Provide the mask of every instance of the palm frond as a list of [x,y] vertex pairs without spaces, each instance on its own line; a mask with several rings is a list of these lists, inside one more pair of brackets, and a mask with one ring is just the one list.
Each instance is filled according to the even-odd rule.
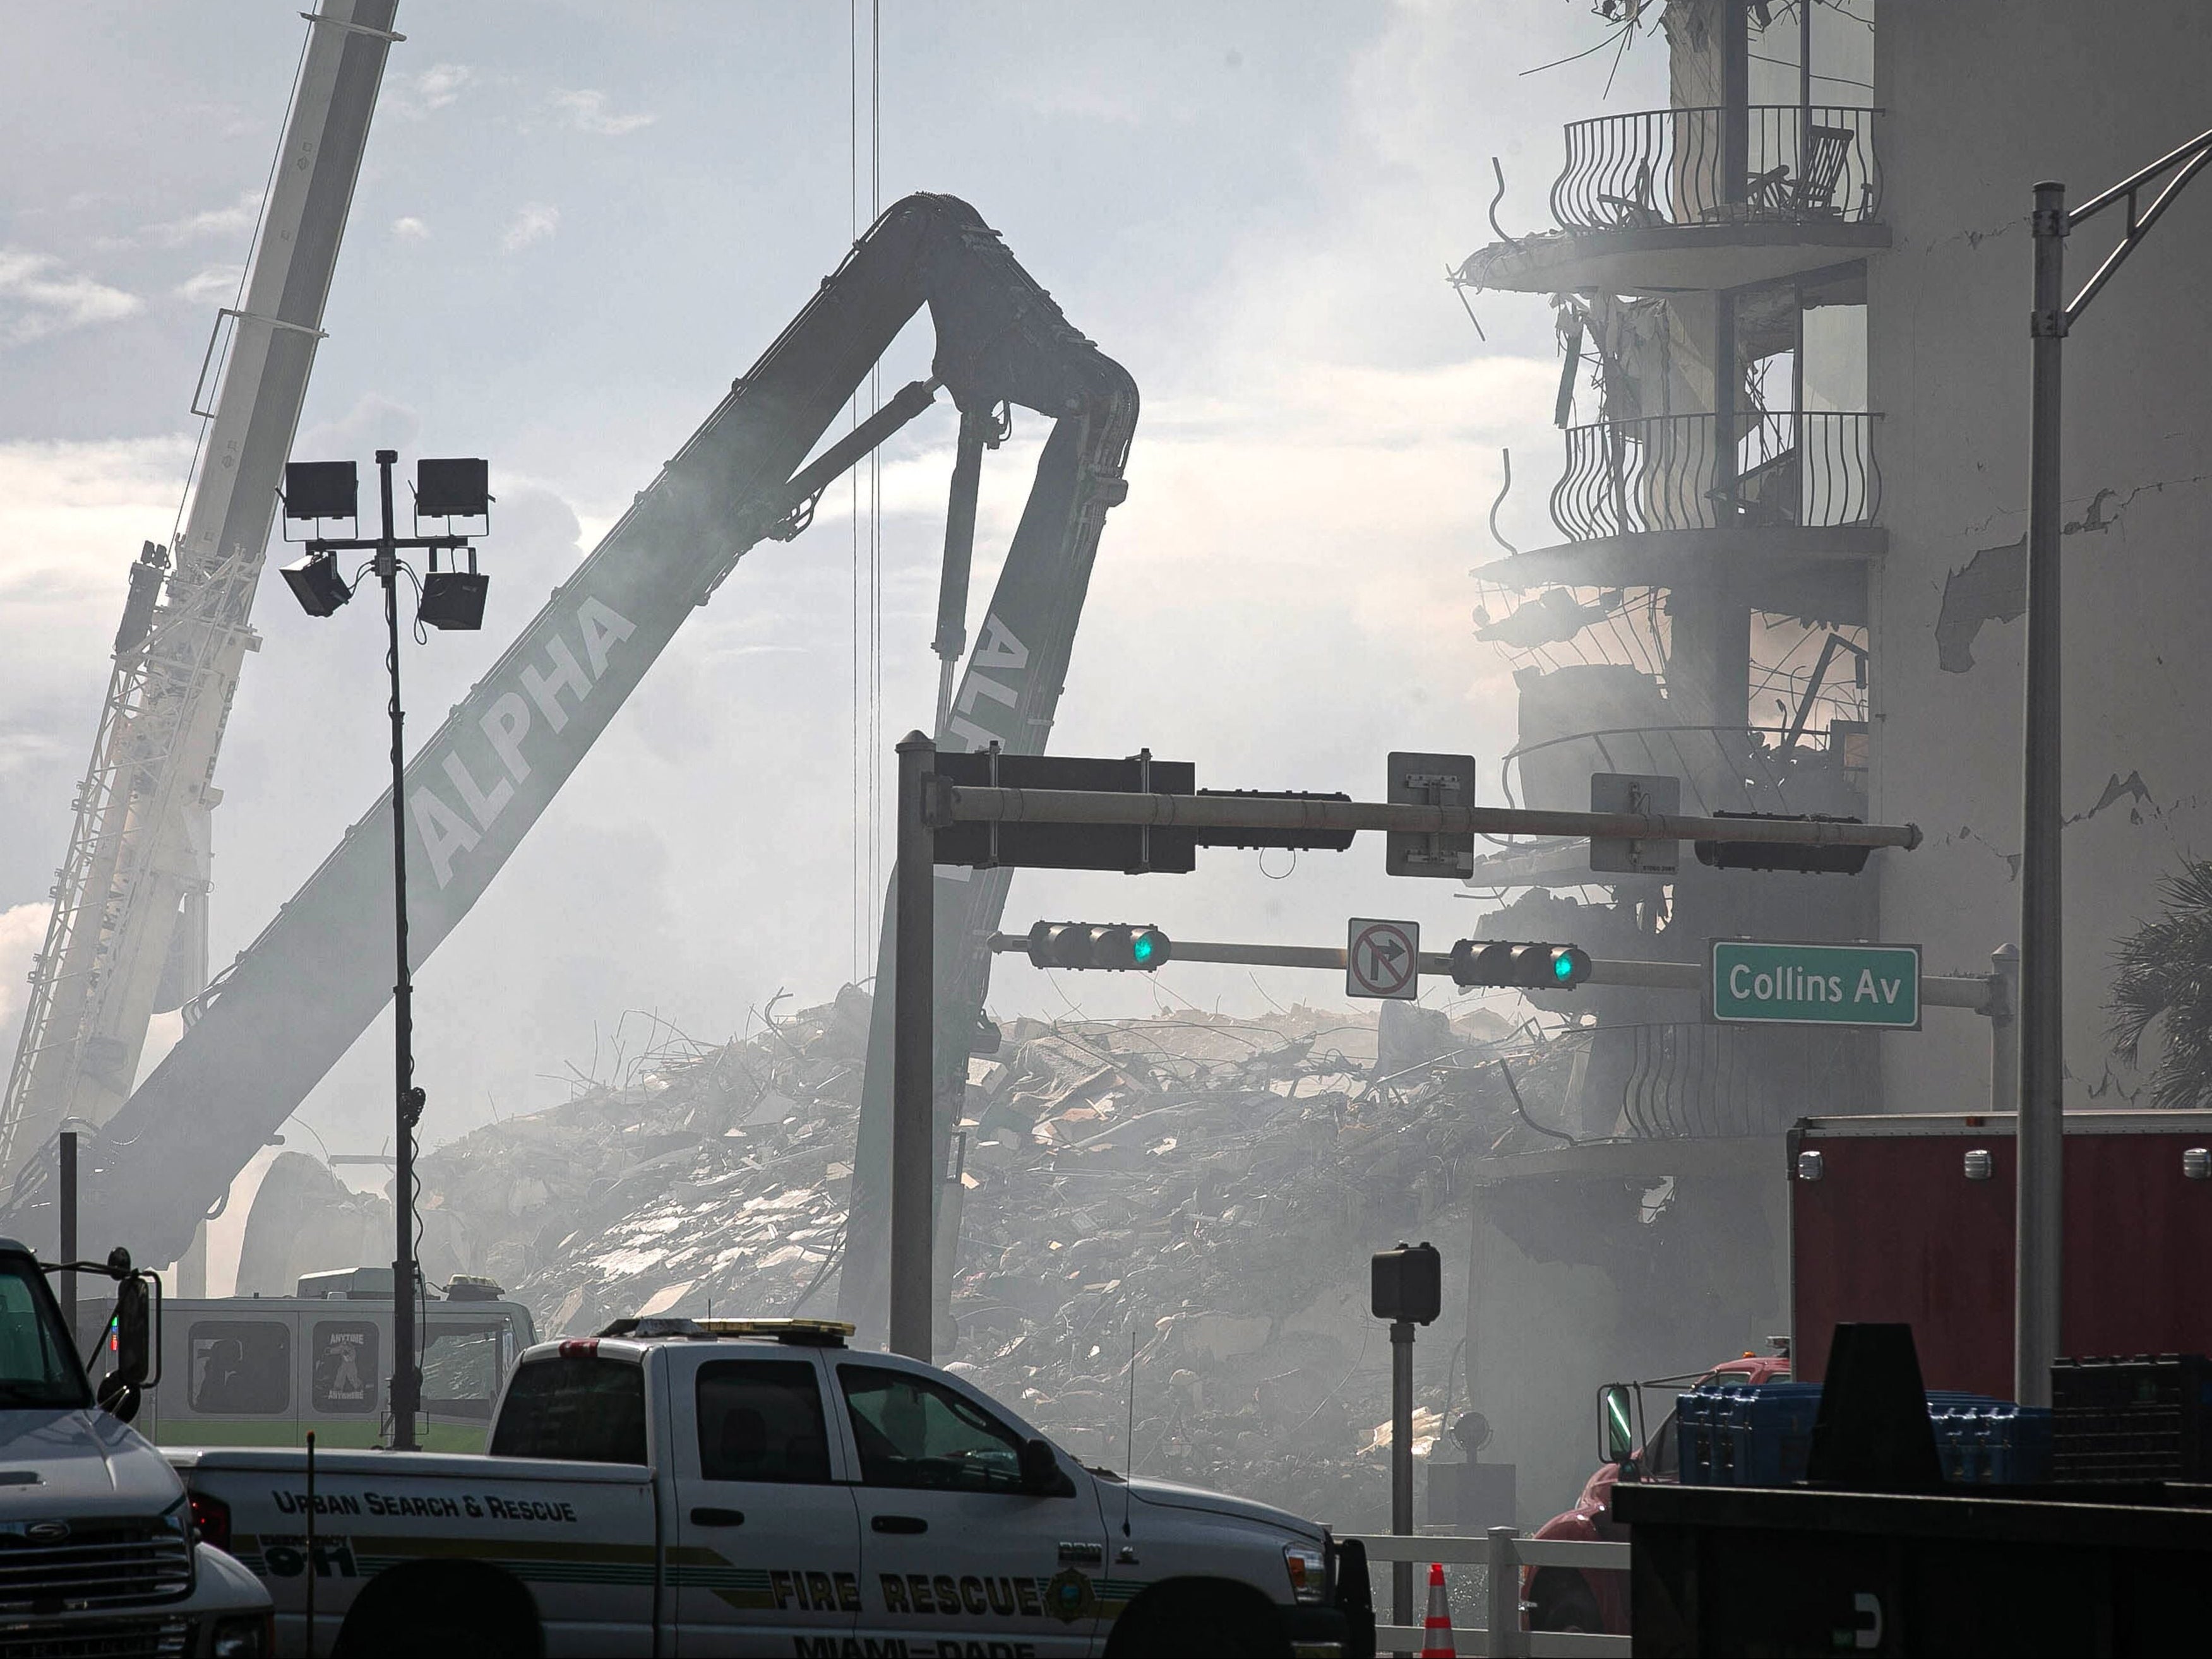
[[2117,1054],[2130,1065],[2139,1063],[2142,1038],[2152,1022],[2164,1019],[2163,1049],[2151,1081],[2153,1098],[2160,1108],[2192,1108],[2212,1098],[2212,860],[2192,860],[2159,882],[2163,914],[2119,941],[2113,953],[2113,975],[2107,999],[2107,1035]]

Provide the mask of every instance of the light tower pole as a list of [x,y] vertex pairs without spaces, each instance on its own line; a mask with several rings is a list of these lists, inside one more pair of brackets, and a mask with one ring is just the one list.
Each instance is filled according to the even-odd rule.
[[[418,1265],[416,1254],[415,1135],[427,1097],[414,1081],[412,991],[406,881],[404,716],[398,586],[402,572],[419,581],[418,621],[433,627],[473,631],[480,627],[488,579],[477,572],[467,535],[398,537],[394,530],[392,476],[397,451],[378,450],[380,531],[374,538],[308,539],[307,557],[284,568],[284,575],[309,615],[328,616],[351,596],[352,589],[336,567],[339,551],[367,551],[372,555],[366,567],[382,585],[386,627],[396,972],[394,987],[395,1232],[392,1368],[388,1393],[392,1415],[391,1450],[416,1450],[422,1374],[416,1345]],[[477,518],[489,513],[485,463],[479,459],[418,462],[415,516]],[[284,497],[287,520],[356,517],[357,480],[352,462],[288,464]],[[431,568],[420,578],[398,558],[402,548],[428,550]],[[447,571],[436,568],[441,550],[452,555]],[[461,552],[469,551],[469,570],[457,567]]]

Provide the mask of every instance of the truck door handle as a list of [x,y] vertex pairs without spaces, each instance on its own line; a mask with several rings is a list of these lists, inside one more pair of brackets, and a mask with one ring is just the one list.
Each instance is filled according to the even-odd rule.
[[694,1507],[690,1512],[690,1520],[694,1526],[711,1528],[733,1527],[744,1524],[744,1517],[742,1511],[732,1509],[708,1506]]
[[872,1517],[871,1527],[873,1531],[884,1534],[915,1535],[927,1532],[927,1523],[921,1517],[899,1515],[879,1514]]

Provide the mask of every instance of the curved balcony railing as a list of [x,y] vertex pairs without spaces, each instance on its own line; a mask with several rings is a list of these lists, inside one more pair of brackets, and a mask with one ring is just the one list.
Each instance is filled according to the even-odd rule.
[[1800,1117],[1863,1112],[1876,1087],[1876,1052],[1872,1032],[1742,1028],[1690,1022],[1597,1027],[1594,1041],[1614,1051],[1592,1055],[1592,1070],[1621,1069],[1622,1122],[1635,1138],[1692,1138],[1781,1133]]
[[1565,130],[1567,163],[1551,191],[1553,212],[1563,228],[1600,228],[1822,221],[1853,224],[1874,221],[1881,208],[1881,179],[1874,142],[1875,109],[1788,105],[1666,109],[1609,116],[1569,124]]
[[1679,415],[1594,423],[1566,430],[1566,469],[1550,496],[1553,521],[1570,541],[1592,540],[1617,535],[1738,526],[1759,528],[1829,527],[1873,523],[1879,506],[1880,479],[1874,455],[1872,414],[1814,411],[1773,411],[1731,416],[1727,433],[1714,415]]
[[1607,729],[1568,734],[1514,748],[1499,764],[1502,790],[1510,805],[1573,810],[1587,805],[1588,778],[1597,772],[1675,777],[1683,783],[1682,810],[1705,817],[1721,812],[1861,814],[1864,809],[1864,755],[1839,751],[1820,734],[1786,728],[1683,725]]

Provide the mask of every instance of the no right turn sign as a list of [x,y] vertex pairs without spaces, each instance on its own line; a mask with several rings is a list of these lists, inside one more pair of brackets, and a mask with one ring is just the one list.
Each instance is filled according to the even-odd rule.
[[1419,925],[1416,922],[1353,917],[1349,921],[1346,957],[1346,995],[1356,997],[1412,1000],[1419,996]]

